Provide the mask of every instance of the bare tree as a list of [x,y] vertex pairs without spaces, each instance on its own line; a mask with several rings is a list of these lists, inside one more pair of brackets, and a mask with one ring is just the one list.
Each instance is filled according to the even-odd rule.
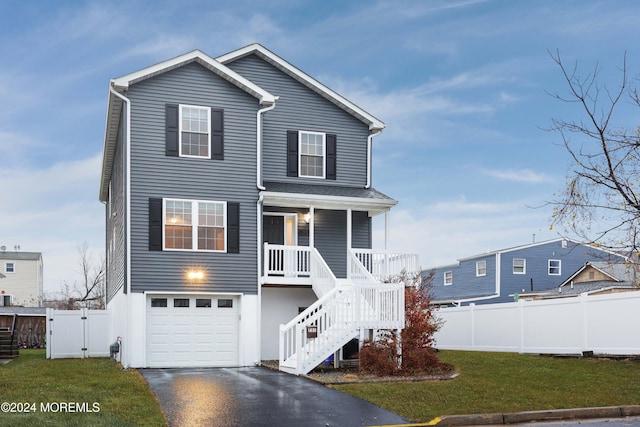
[[79,296],[75,300],[79,306],[88,308],[105,309],[105,261],[103,257],[98,263],[94,263],[93,257],[88,248],[87,242],[84,242],[82,246],[78,248],[79,256],[79,264],[81,275],[81,282],[74,282],[74,293]]
[[572,159],[567,178],[566,187],[548,203],[554,206],[551,226],[560,225],[583,241],[597,244],[604,248],[626,254],[635,260],[640,242],[639,230],[640,210],[640,151],[640,127],[618,127],[613,123],[614,115],[627,106],[640,107],[640,97],[636,87],[632,86],[627,74],[626,53],[620,71],[620,80],[614,91],[599,82],[600,68],[596,65],[593,71],[581,77],[576,63],[570,68],[564,64],[558,51],[550,57],[559,67],[568,87],[568,95],[550,94],[558,100],[577,105],[584,119],[573,122],[554,117],[550,130],[558,132],[564,146]]

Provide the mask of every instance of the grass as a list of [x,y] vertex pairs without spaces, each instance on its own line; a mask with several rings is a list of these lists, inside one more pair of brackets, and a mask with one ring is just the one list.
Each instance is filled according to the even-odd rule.
[[[95,426],[132,426],[137,425],[160,426],[166,425],[158,403],[141,375],[135,370],[125,371],[113,360],[106,358],[46,360],[44,350],[20,350],[20,356],[8,364],[0,366],[0,403],[7,402],[35,404],[35,411],[27,413],[14,413],[0,412],[0,425]],[[88,412],[81,407],[77,412],[60,410],[60,402],[76,402],[80,405],[85,402],[90,410],[99,409],[99,412]],[[41,410],[48,405],[49,412]],[[99,404],[98,408],[94,407],[94,403]]]
[[454,365],[460,376],[454,380],[414,382],[351,384],[331,387],[364,399],[414,421],[425,422],[442,415],[515,412],[519,411],[640,404],[640,361],[572,358],[558,358],[508,353],[492,353],[449,351],[441,351],[440,360]]

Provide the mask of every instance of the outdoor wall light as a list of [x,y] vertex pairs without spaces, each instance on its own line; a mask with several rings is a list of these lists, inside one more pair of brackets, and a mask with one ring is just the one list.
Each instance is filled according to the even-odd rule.
[[308,213],[304,214],[304,219],[305,223],[309,224],[308,223],[310,222],[311,216],[310,212],[306,212]]
[[200,280],[204,278],[204,274],[203,271],[196,270],[192,270],[187,273],[187,276],[189,280]]

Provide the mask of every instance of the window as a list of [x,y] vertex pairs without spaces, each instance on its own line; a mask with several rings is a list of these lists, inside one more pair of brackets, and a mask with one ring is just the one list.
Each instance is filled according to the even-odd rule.
[[2,295],[2,306],[3,306],[7,307],[12,305],[11,300],[12,302],[12,296],[10,295]]
[[167,298],[151,298],[151,307],[167,307]]
[[180,140],[179,142],[180,156],[185,157],[197,157],[210,158],[210,150],[211,146],[210,133],[210,108],[185,105],[180,105]]
[[551,259],[549,260],[548,261],[548,274],[551,275],[561,275],[561,260],[555,260]]
[[486,260],[482,260],[484,261],[477,261],[476,264],[476,276],[478,277],[482,276],[486,276]]
[[526,259],[520,258],[514,258],[513,261],[513,274],[526,274]]
[[174,301],[174,307],[179,308],[188,308],[189,306],[189,299],[187,298],[174,298],[173,303]]
[[326,152],[325,143],[325,133],[299,131],[299,163],[300,177],[325,178],[325,156]]
[[13,262],[6,262],[5,265],[5,273],[15,273],[15,263]]
[[164,248],[174,250],[226,251],[226,202],[197,201],[170,199],[164,199]]
[[197,299],[196,300],[196,307],[199,308],[208,308],[212,307],[210,298],[206,299],[203,299],[199,298]]
[[448,271],[444,273],[444,285],[447,286],[452,285],[453,283],[453,275],[452,271]]
[[231,299],[218,299],[218,300],[217,304],[218,308],[232,308],[233,306],[233,300]]

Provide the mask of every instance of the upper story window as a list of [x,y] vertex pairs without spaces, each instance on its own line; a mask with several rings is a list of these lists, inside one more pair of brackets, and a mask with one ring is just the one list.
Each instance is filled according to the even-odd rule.
[[514,258],[513,261],[513,274],[526,274],[526,259],[522,258]]
[[165,109],[165,155],[172,157],[185,157],[224,160],[224,111],[220,109],[207,107],[181,104],[166,104]]
[[13,262],[5,262],[5,273],[15,273],[15,263]]
[[226,203],[222,202],[169,199],[164,199],[164,249],[175,250],[222,251],[226,251]]
[[287,134],[287,176],[292,177],[315,178],[320,179],[337,180],[337,138],[336,134],[306,131],[290,130]]
[[548,275],[561,275],[561,260],[555,260],[552,259],[548,260]]
[[451,271],[446,271],[448,272],[444,272],[444,286],[448,286],[453,284],[453,272]]
[[325,142],[327,136],[323,133],[299,131],[299,165],[300,177],[325,178],[325,163],[326,147]]
[[481,260],[483,261],[477,261],[476,264],[476,275],[477,277],[486,276],[486,260]]
[[210,149],[211,145],[210,134],[210,108],[186,105],[180,105],[180,140],[179,144],[180,150],[180,156],[187,157],[197,157],[210,158]]

